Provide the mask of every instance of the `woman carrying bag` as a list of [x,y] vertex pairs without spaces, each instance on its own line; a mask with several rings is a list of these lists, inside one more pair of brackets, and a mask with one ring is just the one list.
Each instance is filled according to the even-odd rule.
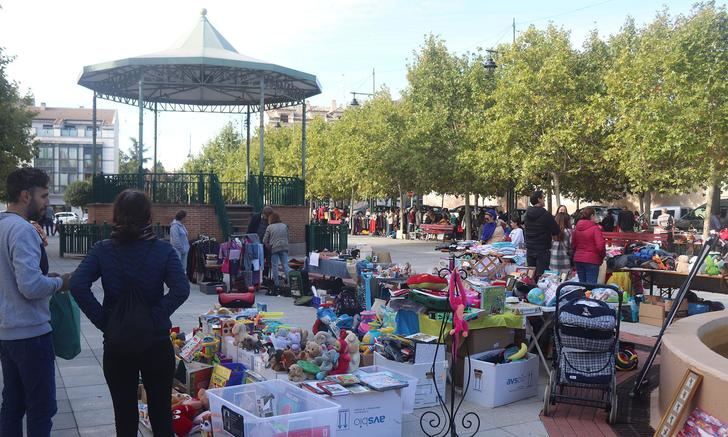
[[[144,193],[134,190],[125,190],[117,196],[113,208],[113,231],[110,239],[98,242],[81,263],[71,279],[71,291],[81,309],[95,326],[104,333],[103,371],[112,397],[117,437],[136,437],[138,421],[137,388],[140,372],[147,394],[150,420],[154,435],[173,436],[171,401],[171,393],[175,364],[173,348],[169,338],[170,316],[188,298],[190,288],[177,253],[168,242],[157,240],[151,228],[151,203]],[[104,292],[103,303],[99,303],[91,291],[91,286],[100,276]],[[170,290],[164,293],[165,283]]]

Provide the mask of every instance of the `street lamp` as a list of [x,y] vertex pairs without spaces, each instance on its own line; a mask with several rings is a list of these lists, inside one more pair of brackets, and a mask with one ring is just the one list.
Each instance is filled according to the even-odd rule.
[[495,62],[493,58],[493,54],[497,54],[498,52],[494,50],[486,50],[487,54],[488,52],[487,58],[483,65],[484,68],[490,71],[491,71],[497,68],[497,64]]
[[370,93],[356,92],[351,92],[351,93],[353,96],[353,98],[350,104],[350,106],[354,106],[355,107],[360,105],[356,98],[357,95],[364,96],[368,96],[370,97],[374,95],[375,94]]

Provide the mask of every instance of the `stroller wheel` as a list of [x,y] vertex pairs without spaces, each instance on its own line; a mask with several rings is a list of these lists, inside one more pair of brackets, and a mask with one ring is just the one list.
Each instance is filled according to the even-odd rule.
[[550,373],[548,382],[545,389],[543,401],[543,416],[548,417],[551,412],[551,405],[552,383],[553,378]]
[[611,390],[610,407],[608,420],[609,424],[614,424],[617,422],[618,404],[617,384],[616,380],[616,376],[613,376]]

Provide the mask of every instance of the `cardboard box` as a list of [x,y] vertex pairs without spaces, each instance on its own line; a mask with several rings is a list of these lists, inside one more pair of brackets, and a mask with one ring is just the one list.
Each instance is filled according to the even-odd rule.
[[373,353],[369,353],[365,354],[361,353],[363,354],[360,354],[360,367],[364,367],[373,366],[374,364],[374,357]]
[[664,304],[660,303],[654,303],[642,302],[639,307],[639,322],[642,323],[654,326],[658,326],[660,327],[664,324],[665,314]]
[[340,406],[336,427],[336,435],[348,437],[397,436],[402,435],[402,388],[384,391],[372,391],[365,393],[331,397],[326,398]]
[[[458,359],[455,364],[453,377],[456,386],[462,387],[464,371],[464,362],[468,354],[472,355],[491,350],[504,348],[514,342],[515,330],[508,328],[486,328],[480,329],[470,330],[468,336],[465,341],[461,341],[458,351]],[[446,341],[449,345],[450,338],[449,336]],[[451,350],[448,346],[447,350]]]
[[417,388],[415,394],[414,408],[423,408],[438,405],[437,394],[439,390],[441,396],[445,397],[446,377],[446,371],[447,365],[445,360],[435,363],[435,373],[432,372],[432,363],[414,364],[401,363],[388,359],[377,352],[374,352],[374,365],[394,372],[413,377],[417,379]]
[[264,362],[262,354],[257,354],[251,351],[246,350],[242,348],[238,347],[236,356],[233,357],[234,361],[242,364],[249,370],[251,370],[257,373],[261,373],[265,367],[266,362]]
[[175,375],[175,387],[195,397],[200,388],[208,389],[213,370],[213,366],[197,362],[188,362],[178,359]]
[[[683,300],[678,309],[676,313],[676,317],[688,317],[688,303],[687,299],[683,299]],[[665,300],[664,304],[665,312],[668,313],[670,312],[675,301],[673,300]]]
[[528,353],[528,360],[502,364],[493,364],[477,359],[500,353],[500,349],[472,356],[470,362],[465,361],[466,370],[470,375],[470,384],[465,399],[476,404],[491,408],[507,404],[537,395],[539,376],[539,361],[537,355]]

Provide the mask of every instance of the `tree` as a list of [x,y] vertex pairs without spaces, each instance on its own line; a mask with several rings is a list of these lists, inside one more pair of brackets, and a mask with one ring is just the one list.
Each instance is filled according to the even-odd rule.
[[[132,143],[127,152],[120,151],[119,166],[119,173],[124,174],[137,174],[139,171],[139,163],[138,159],[139,155],[139,144],[136,138],[130,137],[129,139]],[[143,163],[145,166],[147,162],[151,160],[146,153],[149,148],[144,147],[143,151],[144,153]]]
[[76,181],[68,185],[64,193],[64,202],[68,205],[75,207],[84,207],[92,201],[92,185],[89,181],[81,180],[80,181]]
[[[18,166],[29,164],[36,152],[36,143],[30,128],[35,113],[29,109],[33,104],[33,96],[29,93],[21,95],[18,83],[8,79],[6,69],[14,58],[3,55],[3,50],[0,46],[0,181],[4,182],[8,174],[15,170]],[[5,185],[3,182],[0,186],[0,199],[6,199]]]

